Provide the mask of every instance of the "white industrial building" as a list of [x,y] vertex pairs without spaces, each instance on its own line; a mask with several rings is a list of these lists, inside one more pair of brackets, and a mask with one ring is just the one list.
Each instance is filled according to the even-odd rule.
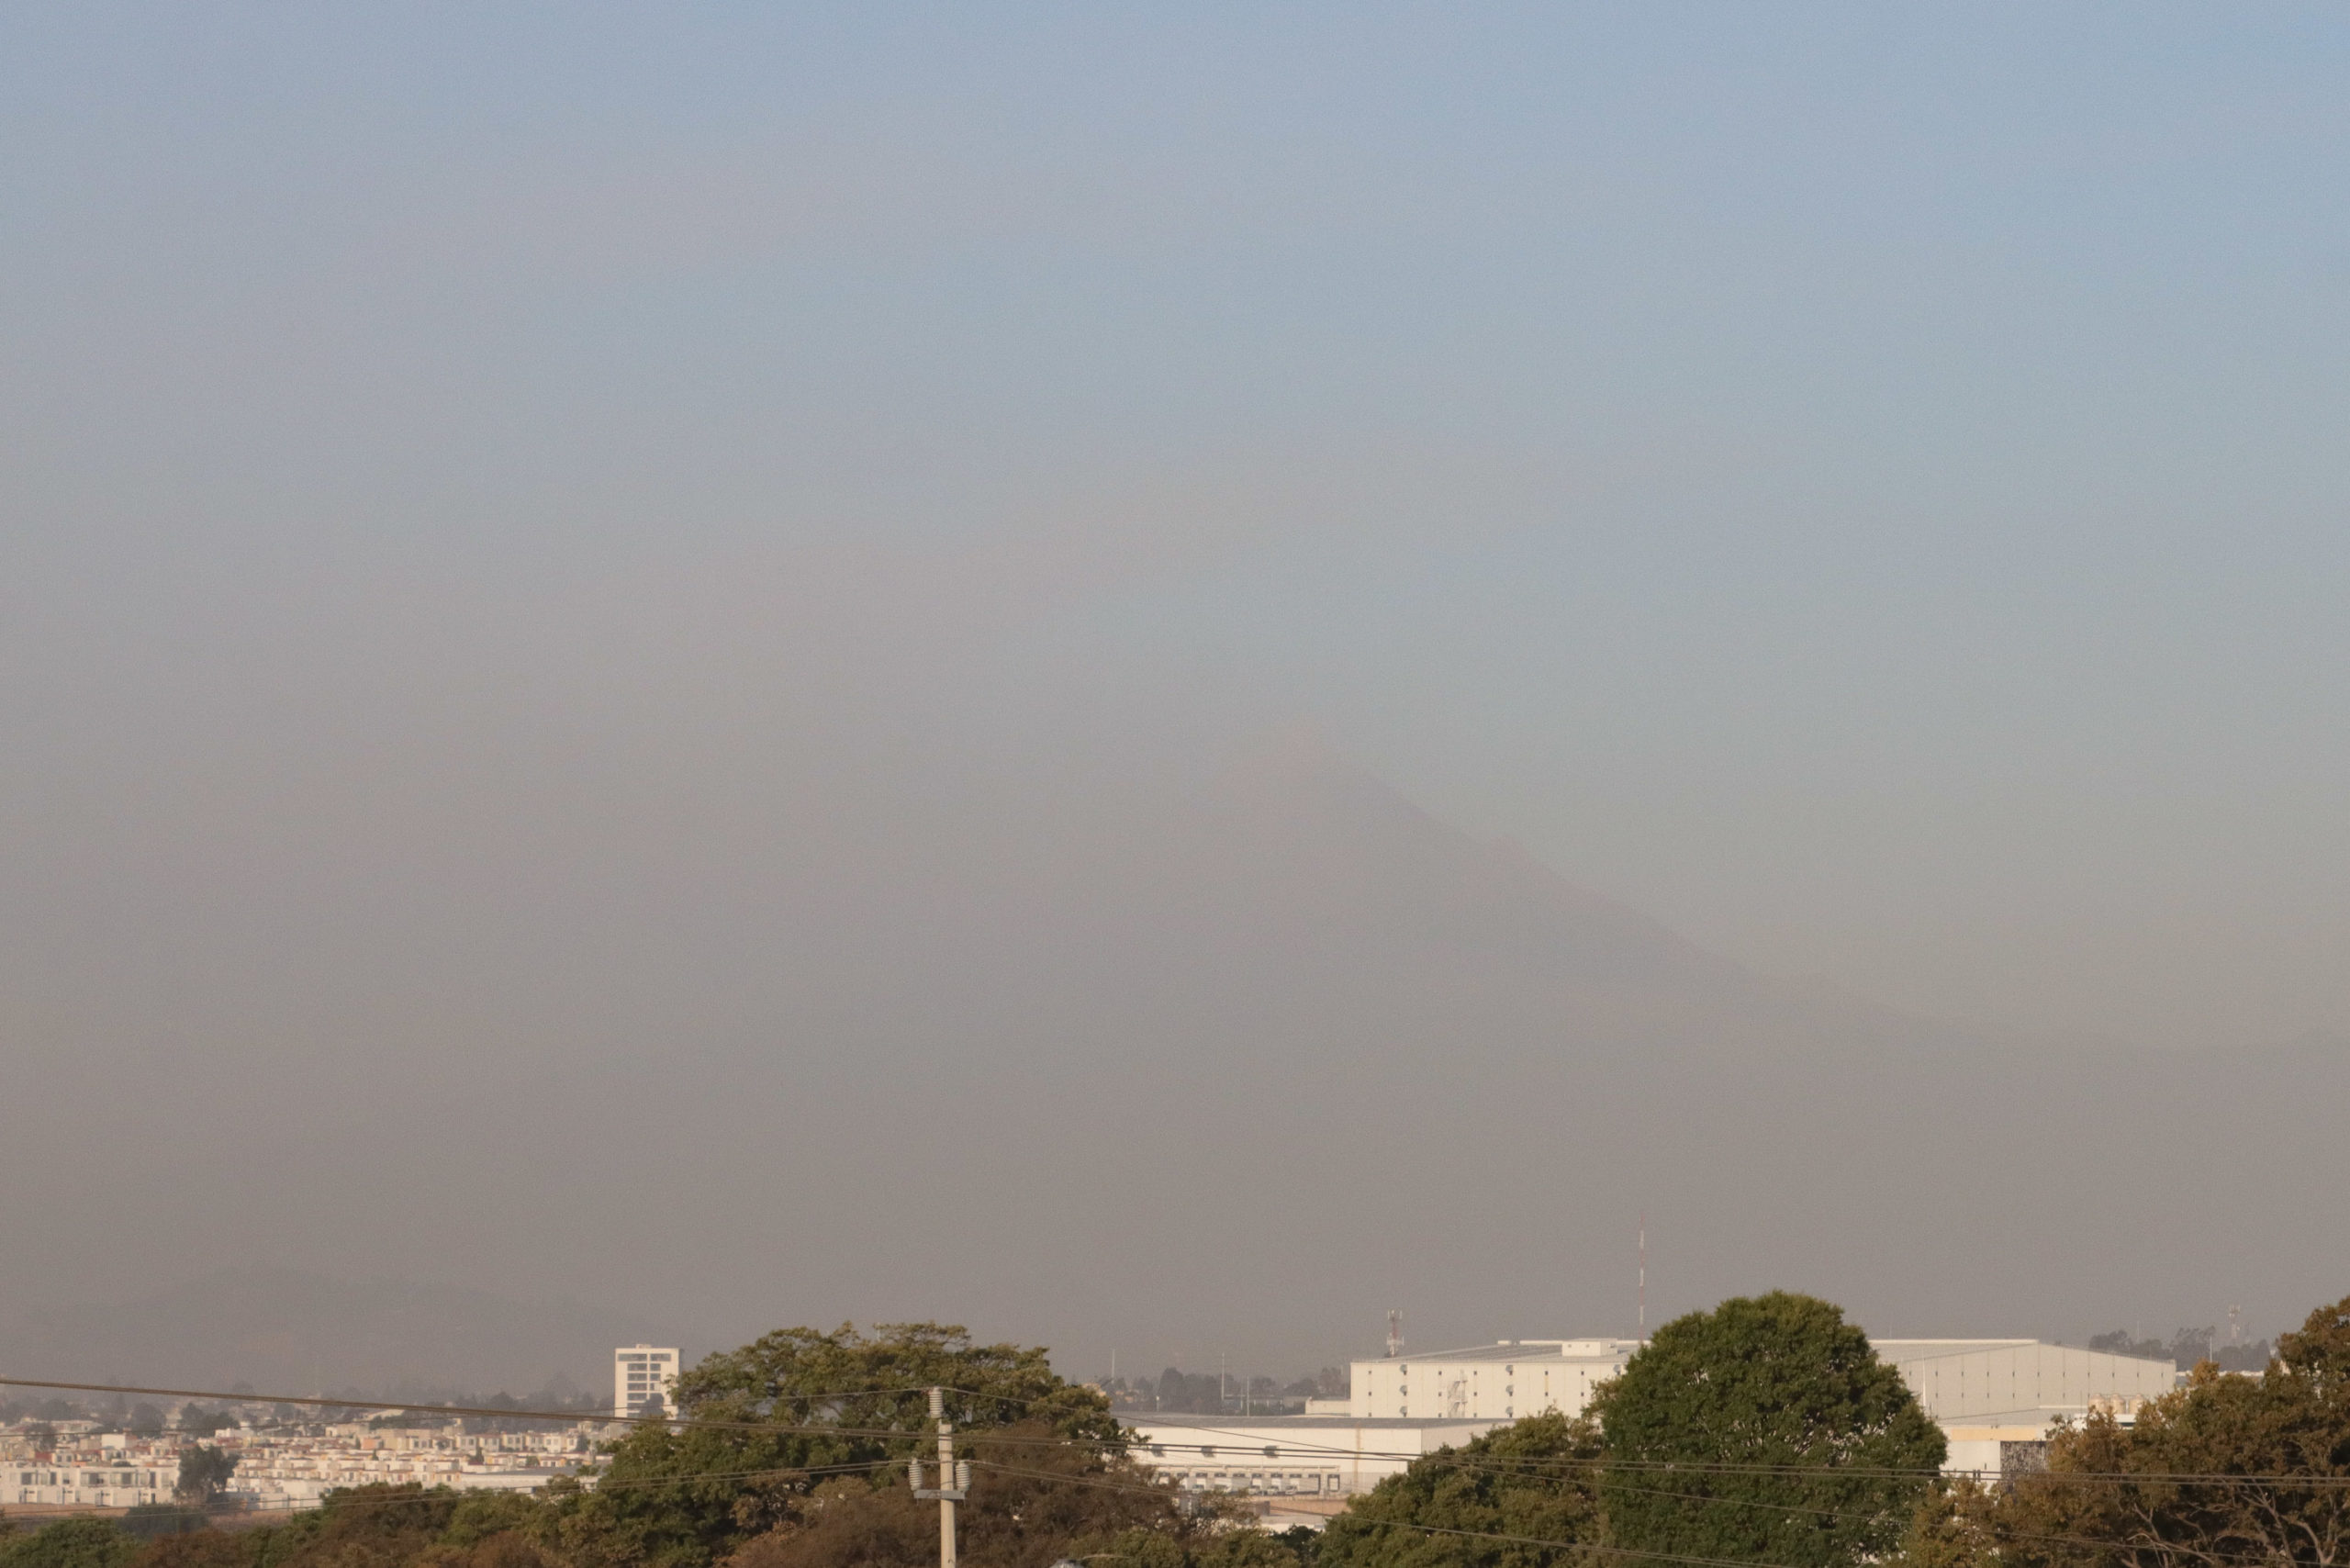
[[1948,1471],[1995,1473],[2036,1461],[2050,1428],[2060,1418],[2079,1419],[2096,1409],[2131,1422],[2143,1404],[2177,1387],[2179,1376],[2172,1361],[2092,1351],[2026,1339],[1874,1340],[1878,1354],[1895,1365],[1919,1402],[1942,1428],[1949,1444]]
[[1351,1361],[1348,1414],[1373,1421],[1420,1418],[1501,1422],[1553,1409],[1571,1416],[1582,1412],[1595,1386],[1618,1373],[1640,1341],[1610,1338],[1565,1340],[1512,1340],[1472,1348]]
[[1297,1523],[1315,1525],[1340,1509],[1347,1498],[1368,1492],[1388,1476],[1401,1474],[1416,1459],[1466,1443],[1501,1423],[1491,1420],[1360,1419],[1340,1414],[1250,1417],[1170,1414],[1135,1417],[1126,1422],[1137,1439],[1132,1452],[1142,1462],[1191,1492],[1222,1491],[1262,1499],[1272,1529]]
[[[1461,1444],[1510,1421],[1548,1411],[1580,1415],[1597,1386],[1620,1372],[1641,1342],[1628,1339],[1506,1340],[1483,1346],[1352,1361],[1348,1399],[1309,1401],[1305,1416],[1273,1417],[1158,1415],[1134,1419],[1137,1458],[1191,1490],[1221,1490],[1274,1499],[1276,1508],[1324,1513],[1437,1450]],[[2054,1421],[2102,1410],[2130,1420],[2143,1403],[2177,1386],[2172,1362],[2061,1347],[2030,1339],[1882,1339],[1872,1341],[1943,1429],[1949,1444],[1948,1471],[1995,1473],[2033,1462]]]
[[[2042,1433],[2059,1416],[2083,1417],[2094,1406],[2131,1417],[2141,1404],[2177,1386],[2172,1362],[2057,1346],[2029,1339],[1887,1339],[1871,1341],[1880,1357],[1894,1365],[1930,1415],[1942,1424],[2036,1425]],[[1465,1349],[1352,1361],[1348,1413],[1358,1417],[1509,1420],[1548,1410],[1579,1415],[1598,1385],[1617,1373],[1640,1344],[1638,1340],[1593,1338],[1574,1340],[1515,1340]]]

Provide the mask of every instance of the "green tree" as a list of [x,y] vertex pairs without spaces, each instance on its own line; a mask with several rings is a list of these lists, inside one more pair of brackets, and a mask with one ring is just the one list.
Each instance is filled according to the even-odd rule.
[[136,1561],[132,1568],[252,1568],[257,1549],[271,1533],[265,1530],[231,1531],[206,1529],[185,1533],[167,1535],[151,1542]]
[[468,1551],[500,1537],[530,1538],[542,1529],[548,1512],[547,1506],[536,1497],[516,1493],[486,1491],[464,1494],[451,1512],[449,1521],[437,1540],[444,1546]]
[[297,1515],[283,1526],[256,1533],[250,1568],[407,1568],[442,1538],[464,1500],[450,1488],[428,1489],[410,1484],[367,1485],[330,1491],[319,1508]]
[[139,1543],[109,1520],[77,1517],[54,1522],[37,1531],[9,1536],[0,1547],[0,1568],[127,1568],[139,1551]]
[[1415,1462],[1403,1475],[1388,1478],[1331,1521],[1319,1546],[1317,1568],[1553,1568],[1594,1554],[1577,1550],[1602,1540],[1597,1467],[1603,1452],[1595,1424],[1550,1413],[1528,1418]]
[[238,1457],[217,1448],[198,1444],[183,1450],[180,1457],[174,1495],[185,1504],[200,1505],[218,1495],[231,1477],[239,1462]]
[[559,1488],[548,1545],[582,1568],[649,1564],[670,1568],[703,1568],[753,1538],[800,1519],[827,1480],[893,1472],[918,1450],[930,1453],[927,1388],[945,1387],[947,1414],[959,1432],[970,1434],[1030,1420],[1045,1432],[1108,1451],[1121,1444],[1122,1431],[1101,1394],[1060,1380],[1039,1348],[975,1344],[963,1327],[923,1323],[877,1326],[868,1336],[847,1325],[829,1333],[804,1327],[781,1330],[735,1350],[710,1356],[678,1380],[675,1399],[687,1425],[643,1425],[616,1447],[596,1489]]
[[1877,1358],[1863,1334],[1828,1302],[1778,1291],[1686,1316],[1663,1326],[1595,1400],[1609,1461],[1600,1495],[1614,1542],[1633,1551],[1753,1562],[1781,1568],[1844,1568],[1897,1548],[1919,1506],[1932,1493],[1945,1439],[1894,1370]]
[[[1058,1441],[1045,1422],[1028,1422],[980,1436],[971,1445],[975,1473],[967,1500],[957,1507],[958,1560],[976,1568],[1046,1568],[1061,1560],[1125,1555],[1113,1542],[1133,1530],[1162,1536],[1181,1551],[1205,1538],[1182,1508],[1173,1485],[1157,1481],[1122,1455]],[[937,1561],[938,1504],[917,1499],[894,1469],[873,1481],[840,1477],[818,1487],[791,1520],[747,1542],[731,1559],[732,1568],[926,1568]]]
[[132,1506],[118,1521],[119,1528],[142,1541],[204,1529],[207,1526],[207,1517],[199,1510],[173,1504],[148,1504]]
[[1193,1568],[1301,1568],[1302,1560],[1297,1545],[1285,1535],[1277,1535],[1254,1528],[1241,1528],[1208,1536],[1192,1555]]
[[1963,1477],[1938,1486],[1919,1503],[1887,1568],[1997,1568],[2002,1559],[1996,1535],[1996,1516],[2004,1494],[1986,1488],[1973,1477]]

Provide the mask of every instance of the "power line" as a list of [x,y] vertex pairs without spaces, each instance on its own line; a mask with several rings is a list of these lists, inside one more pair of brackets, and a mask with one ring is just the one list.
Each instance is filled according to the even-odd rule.
[[[919,1434],[905,1428],[847,1427],[831,1423],[738,1421],[678,1414],[615,1416],[594,1411],[558,1411],[407,1403],[248,1392],[242,1393],[0,1377],[0,1386],[6,1386],[236,1403],[287,1405],[331,1409],[364,1410],[489,1418],[690,1428],[758,1432],[898,1438]],[[927,1393],[926,1386],[907,1389],[859,1390],[776,1395],[778,1399],[816,1402]]]

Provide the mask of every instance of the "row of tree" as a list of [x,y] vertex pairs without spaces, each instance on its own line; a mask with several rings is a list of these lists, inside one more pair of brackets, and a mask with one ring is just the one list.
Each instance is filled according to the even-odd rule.
[[2168,1341],[2154,1338],[2137,1338],[2132,1331],[2118,1329],[2089,1338],[2088,1350],[2169,1361],[2183,1371],[2210,1361],[2222,1372],[2258,1372],[2264,1369],[2272,1353],[2267,1339],[2238,1343],[2222,1341],[2215,1326],[2199,1327],[2180,1327]]
[[1758,1563],[1778,1568],[1850,1568],[1890,1557],[1938,1486],[1945,1439],[1902,1382],[1834,1305],[1806,1296],[1776,1293],[1731,1301],[1664,1325],[1580,1417],[1537,1416],[1421,1462],[1356,1504],[1330,1526],[1319,1568],[1539,1568],[1572,1560]]
[[1923,1508],[1904,1551],[1919,1568],[2230,1568],[2256,1564],[2328,1568],[2350,1560],[2350,1298],[2312,1313],[2300,1330],[2279,1336],[2272,1357],[2258,1375],[2229,1374],[2211,1360],[2196,1366],[2184,1388],[2140,1411],[2131,1426],[2101,1414],[2057,1434],[2049,1446],[2046,1468],[1995,1490],[1965,1485],[1948,1489]]
[[2327,1568],[2350,1563],[2350,1300],[2314,1313],[2257,1375],[2227,1375],[2210,1363],[2127,1427],[2103,1415],[2056,1433],[2042,1467],[1988,1486],[1942,1477],[1943,1437],[1897,1376],[1832,1305],[1796,1294],[1736,1299],[1665,1325],[1581,1417],[1535,1417],[1421,1461],[1352,1505],[1322,1537],[1265,1535],[1226,1503],[1186,1499],[1128,1456],[1118,1420],[1101,1392],[1063,1383],[1035,1348],[975,1344],[962,1330],[933,1325],[784,1331],[704,1361],[679,1382],[683,1422],[643,1427],[610,1450],[594,1488],[560,1482],[541,1498],[371,1487],[336,1495],[325,1508],[275,1529],[166,1535],[143,1544],[112,1527],[77,1521],[0,1543],[0,1568],[921,1568],[936,1561],[936,1509],[912,1495],[904,1465],[932,1447],[925,1390],[939,1385],[976,1477],[960,1518],[969,1568],[1046,1568],[1069,1559],[1144,1568]]
[[1360,1502],[1332,1525],[1318,1568],[1548,1568],[1571,1561],[1825,1568],[2330,1568],[2350,1562],[2350,1299],[2317,1310],[2255,1374],[2230,1373],[2207,1358],[2180,1389],[2141,1408],[2128,1425],[2111,1412],[2058,1428],[2039,1461],[1991,1484],[1939,1475],[1944,1443],[1909,1393],[1830,1305],[1801,1296],[1738,1300],[1667,1325],[1579,1421],[1539,1417],[1426,1461]]
[[1219,1373],[1189,1373],[1169,1366],[1158,1378],[1113,1379],[1104,1385],[1115,1409],[1172,1413],[1218,1414],[1252,1412],[1261,1414],[1298,1413],[1306,1399],[1345,1397],[1349,1377],[1344,1369],[1325,1366],[1316,1376],[1297,1378],[1284,1384],[1265,1374],[1244,1378]]

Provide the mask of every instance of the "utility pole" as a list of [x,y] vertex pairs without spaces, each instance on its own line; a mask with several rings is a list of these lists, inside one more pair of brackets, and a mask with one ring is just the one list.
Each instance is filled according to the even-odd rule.
[[970,1463],[953,1459],[952,1425],[946,1419],[942,1387],[929,1389],[929,1414],[936,1421],[938,1488],[925,1488],[923,1464],[918,1456],[910,1461],[909,1474],[915,1498],[940,1501],[940,1568],[957,1568],[956,1504],[967,1497],[970,1478]]

